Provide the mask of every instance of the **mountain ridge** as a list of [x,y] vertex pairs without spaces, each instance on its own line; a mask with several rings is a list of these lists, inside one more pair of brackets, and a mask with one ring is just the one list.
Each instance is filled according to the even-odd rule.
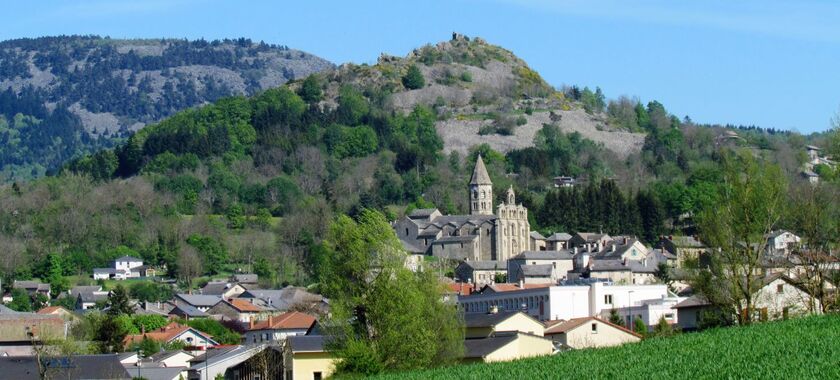
[[[332,63],[311,54],[282,45],[271,45],[244,38],[208,41],[202,40],[157,39],[114,39],[96,36],[58,36],[0,41],[0,110],[6,122],[0,120],[0,140],[8,145],[0,150],[0,165],[16,167],[11,170],[7,167],[0,175],[9,179],[27,178],[58,167],[69,158],[110,146],[137,130],[183,109],[209,103],[226,96],[251,95],[259,91],[281,85],[292,79],[334,67]],[[32,117],[32,122],[14,119],[18,113]],[[60,117],[50,118],[57,110]]]

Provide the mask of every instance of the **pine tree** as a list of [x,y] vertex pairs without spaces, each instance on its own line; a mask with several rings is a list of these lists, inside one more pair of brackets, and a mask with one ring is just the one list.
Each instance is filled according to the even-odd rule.
[[130,304],[128,295],[126,289],[120,284],[115,287],[109,294],[107,302],[108,310],[107,314],[110,316],[129,315],[133,314],[133,310]]
[[425,86],[425,81],[422,73],[416,65],[411,65],[408,69],[405,75],[402,79],[402,82],[405,87],[410,90],[417,89],[421,88]]

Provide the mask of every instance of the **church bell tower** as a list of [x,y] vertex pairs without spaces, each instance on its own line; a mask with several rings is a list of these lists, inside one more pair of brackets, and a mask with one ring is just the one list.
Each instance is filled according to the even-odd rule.
[[475,215],[493,215],[493,196],[492,183],[488,174],[481,155],[479,153],[469,186],[470,196],[470,214]]

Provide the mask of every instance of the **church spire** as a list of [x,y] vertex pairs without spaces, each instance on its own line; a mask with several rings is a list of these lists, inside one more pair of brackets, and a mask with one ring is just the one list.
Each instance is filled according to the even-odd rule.
[[470,185],[492,185],[492,184],[481,155],[479,154],[477,158],[476,164],[471,178]]
[[470,214],[475,215],[493,215],[493,196],[492,183],[488,174],[480,153],[477,158],[476,163],[469,186],[470,196]]

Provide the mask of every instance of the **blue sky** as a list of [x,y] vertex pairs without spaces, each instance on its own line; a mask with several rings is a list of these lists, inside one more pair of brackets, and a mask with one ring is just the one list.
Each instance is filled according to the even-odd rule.
[[635,95],[645,102],[654,98],[679,117],[687,115],[698,122],[748,124],[807,132],[826,130],[840,102],[840,2],[807,0],[791,1],[667,1],[499,0],[491,1],[461,0],[412,2],[390,1],[225,1],[221,0],[73,1],[46,0],[5,3],[0,18],[0,39],[63,34],[95,34],[117,38],[146,37],[205,38],[246,37],[301,49],[336,62],[374,62],[381,52],[402,56],[415,47],[448,39],[452,31],[480,37],[514,51],[553,85],[573,84],[601,87],[607,96]]

